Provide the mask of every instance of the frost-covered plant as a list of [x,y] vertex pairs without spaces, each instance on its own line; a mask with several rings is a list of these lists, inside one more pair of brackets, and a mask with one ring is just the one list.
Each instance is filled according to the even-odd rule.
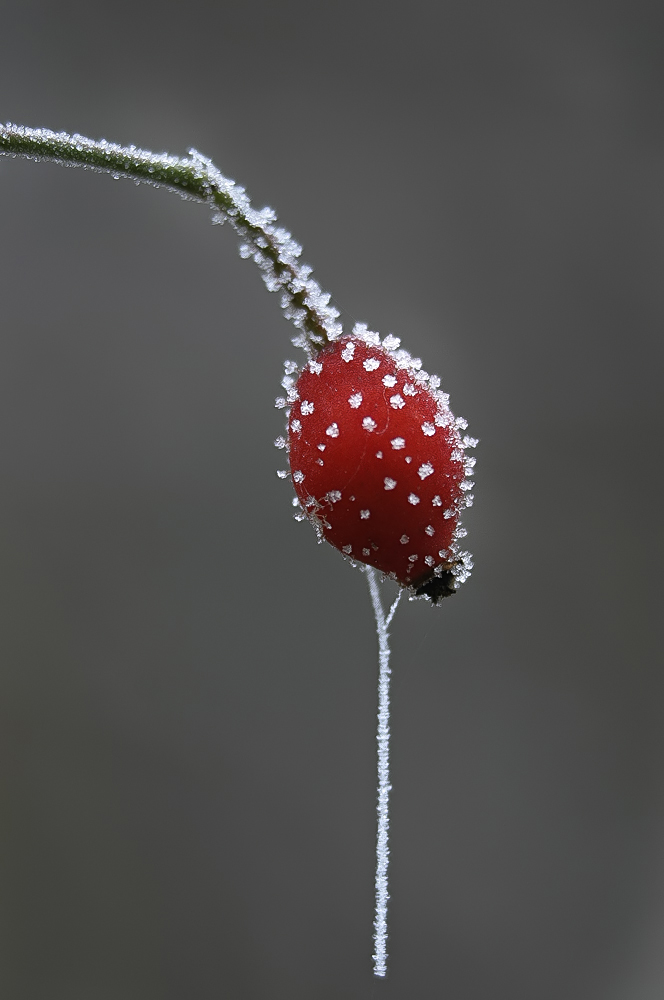
[[[312,275],[312,269],[300,261],[301,249],[270,208],[254,209],[243,188],[223,176],[212,162],[192,148],[185,159],[82,137],[8,124],[0,127],[0,152],[96,170],[171,189],[184,197],[209,204],[213,223],[229,222],[240,238],[239,254],[257,263],[268,290],[280,293],[282,310],[298,331],[291,342],[306,354],[302,364],[287,360],[282,385],[286,394],[275,401],[287,416],[286,434],[274,443],[288,452],[290,469],[279,472],[280,477],[293,479],[297,520],[309,519],[320,541],[326,540],[366,572],[379,643],[378,783],[374,942],[374,974],[384,978],[387,970],[387,922],[389,845],[389,627],[403,591],[436,605],[466,580],[472,567],[471,556],[458,545],[465,534],[459,513],[471,503],[473,460],[466,453],[477,441],[464,433],[466,421],[451,414],[448,395],[440,390],[440,379],[423,371],[421,361],[412,357],[391,334],[383,339],[360,323],[345,335],[338,312]],[[384,609],[376,570],[400,584],[399,594],[387,614]]]

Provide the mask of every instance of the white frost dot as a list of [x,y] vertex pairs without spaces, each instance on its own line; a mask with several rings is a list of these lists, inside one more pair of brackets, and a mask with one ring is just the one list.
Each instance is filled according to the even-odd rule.
[[405,534],[403,534],[400,539],[400,543],[402,544],[406,544],[409,542],[409,538],[410,537]]
[[383,377],[382,382],[386,387],[391,388],[395,386],[397,382],[396,376],[388,374]]
[[425,436],[433,436],[435,433],[435,425],[429,422],[425,422],[420,426]]
[[315,408],[314,403],[306,400],[303,400],[301,404],[301,413],[304,415],[309,415],[313,413]]
[[400,394],[396,394],[390,398],[390,405],[395,409],[400,409],[405,406],[405,402]]
[[432,505],[438,507],[442,506],[442,501],[439,495],[435,495],[432,501]]
[[362,393],[358,392],[359,393],[355,393],[349,397],[348,402],[353,409],[357,409],[363,401]]
[[380,337],[378,333],[368,330],[367,324],[363,323],[356,323],[353,328],[352,333],[359,338],[368,346],[380,346]]
[[275,400],[275,407],[281,409],[285,408],[287,404],[285,397],[277,397]]
[[366,557],[370,556],[371,552],[371,550],[367,548],[363,548],[362,551],[362,555]]
[[371,432],[375,430],[377,426],[376,422],[370,417],[364,417],[362,423],[363,429],[367,430],[367,431]]
[[360,518],[363,519],[368,519],[370,516],[370,510],[366,509],[360,511]]
[[317,464],[321,465],[319,466],[324,466],[324,462],[321,458],[317,459]]
[[274,446],[278,449],[282,449],[286,448],[286,439],[282,436],[278,436],[274,442]]
[[349,362],[353,359],[356,347],[355,343],[351,341],[352,342],[347,343],[344,349],[341,354],[341,356],[345,362]]
[[408,502],[413,505],[417,505],[420,501],[420,498],[416,495],[414,493],[410,493],[408,497]]
[[342,496],[341,491],[333,490],[328,492],[327,496],[329,500],[333,503],[340,501]]
[[380,360],[376,358],[368,358],[363,362],[363,366],[367,372],[373,371],[377,369],[380,365]]
[[413,563],[418,560],[418,556],[417,554],[413,554],[408,557],[408,561],[412,563]]
[[325,450],[326,446],[325,444],[318,444],[317,446],[318,450],[319,450],[322,452]]
[[298,470],[293,473],[293,480],[297,483],[302,483],[305,477],[304,475],[301,471]]
[[400,339],[391,334],[390,334],[384,338],[383,342],[383,346],[386,350],[390,351],[395,350],[399,347],[401,342]]
[[440,388],[441,381],[440,377],[436,375],[429,375],[429,383],[432,390],[436,390]]
[[401,437],[397,437],[391,440],[391,445],[394,450],[399,450],[405,448],[405,439]]
[[385,490],[393,490],[397,484],[396,480],[389,477],[385,477],[384,482],[384,486]]
[[349,544],[342,547],[342,551],[346,554],[350,554],[352,551],[352,545]]
[[406,456],[405,460],[409,465],[412,461],[412,457],[410,456]]
[[382,451],[378,451],[377,453],[376,451],[376,456],[378,459],[382,459],[383,457],[383,453]]
[[418,474],[422,480],[433,474],[434,468],[428,461],[420,466],[418,470]]
[[417,390],[412,384],[408,383],[404,385],[403,391],[404,395],[409,396],[413,396],[417,395]]
[[433,536],[435,534],[435,530],[433,526],[432,525],[428,525],[425,529],[425,533],[429,536]]
[[322,372],[322,363],[317,362],[312,359],[308,362],[308,366],[311,372],[318,375]]
[[434,560],[432,556],[428,555],[427,555],[424,560],[427,566],[431,567],[433,566],[435,561]]
[[335,438],[339,436],[339,430],[338,426],[336,422],[333,422],[326,430],[326,434],[331,437]]
[[282,480],[287,478],[289,474],[287,470],[278,470],[277,473],[277,477]]
[[291,423],[291,430],[295,433],[299,433],[302,428],[301,422],[297,419],[293,419]]

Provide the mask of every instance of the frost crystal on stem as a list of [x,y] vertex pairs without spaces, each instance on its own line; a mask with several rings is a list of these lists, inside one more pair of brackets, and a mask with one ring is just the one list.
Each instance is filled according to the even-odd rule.
[[388,628],[391,622],[402,593],[400,592],[386,616],[382,604],[376,572],[370,565],[365,568],[376,624],[379,652],[378,712],[377,742],[378,746],[377,829],[376,856],[374,940],[374,975],[385,978],[387,971],[387,906],[389,898],[388,876],[389,852],[389,794],[391,789],[389,769],[390,717],[389,688],[391,671],[389,665],[390,653]]
[[254,209],[244,189],[223,175],[210,159],[190,148],[188,158],[150,152],[132,145],[126,147],[103,140],[92,140],[80,135],[8,124],[0,125],[0,153],[23,156],[37,160],[48,159],[70,166],[79,166],[171,189],[190,199],[207,203],[214,211],[213,222],[222,223],[228,221],[241,239],[240,256],[254,260],[261,272],[268,291],[281,291],[281,305],[285,316],[303,333],[293,341],[309,353],[342,335],[338,312],[330,303],[330,297],[312,277],[312,268],[298,260],[302,249],[287,230],[277,225],[277,217],[271,208]]

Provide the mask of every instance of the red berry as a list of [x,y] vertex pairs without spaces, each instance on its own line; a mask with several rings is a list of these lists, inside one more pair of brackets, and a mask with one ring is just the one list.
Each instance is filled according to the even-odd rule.
[[421,371],[421,363],[398,349],[399,341],[390,336],[381,344],[378,336],[358,326],[353,333],[327,345],[300,372],[296,382],[287,376],[283,383],[289,391],[288,441],[292,479],[299,503],[319,535],[349,557],[372,566],[433,601],[454,592],[455,585],[467,576],[471,565],[468,553],[458,553],[457,538],[466,533],[459,526],[459,512],[470,503],[468,477],[475,461],[466,457],[463,450],[476,442],[459,434],[466,421],[456,421],[447,406],[448,396],[438,391],[439,380]]

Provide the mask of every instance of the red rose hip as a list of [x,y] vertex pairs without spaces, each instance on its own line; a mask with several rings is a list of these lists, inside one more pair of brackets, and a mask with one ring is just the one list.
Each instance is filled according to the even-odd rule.
[[378,336],[358,325],[351,336],[344,336],[324,347],[293,380],[288,374],[283,383],[289,394],[288,439],[291,475],[299,504],[319,535],[350,558],[368,564],[436,603],[468,575],[471,565],[468,553],[459,553],[457,543],[465,532],[459,525],[459,512],[471,502],[469,477],[474,463],[463,451],[477,442],[460,434],[466,423],[453,417],[445,394],[438,391],[439,379],[422,371],[420,362],[401,349],[393,336],[381,342]]

